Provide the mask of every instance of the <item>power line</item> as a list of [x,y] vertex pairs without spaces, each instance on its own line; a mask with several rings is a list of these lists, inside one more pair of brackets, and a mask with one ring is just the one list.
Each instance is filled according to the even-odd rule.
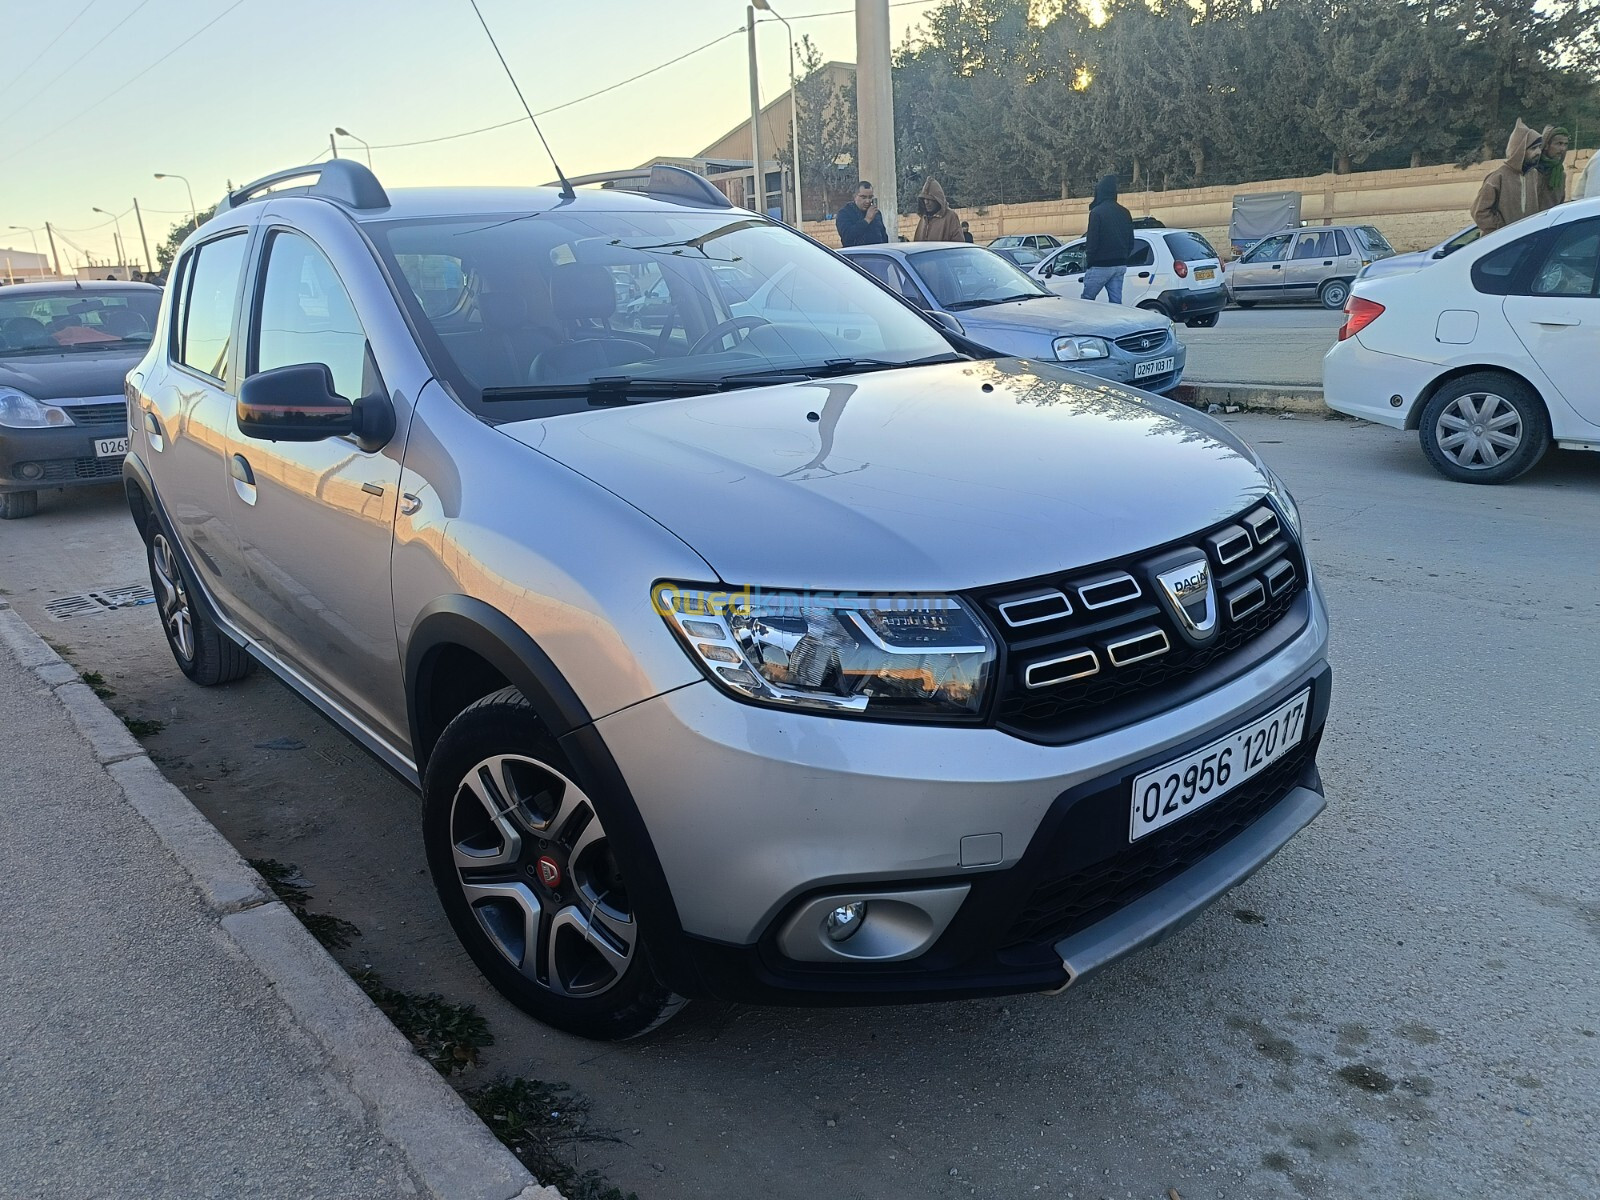
[[89,10],[93,8],[97,0],[89,0],[88,4],[75,15],[67,24],[39,53],[29,64],[25,66],[4,85],[0,87],[0,95],[2,95],[18,82],[32,67],[42,61],[49,51]]
[[159,57],[148,64],[128,80],[61,123],[10,153],[0,158],[0,163],[8,162],[24,151],[51,137],[89,112],[121,92],[175,54],[245,2],[245,0],[235,0],[229,6]]
[[[702,45],[636,75],[579,97],[540,111],[532,115],[539,117],[565,109],[628,85],[704,51],[732,37],[742,34],[745,29],[741,26]],[[375,144],[370,148],[375,150],[412,147],[457,139],[512,126],[527,121],[527,116],[474,129],[430,138],[391,144]]]
[[150,0],[140,0],[124,17],[104,33],[82,53],[75,58],[55,76],[35,90],[17,107],[7,114],[3,121],[8,122],[36,99],[42,96],[57,82],[92,53],[113,34],[136,15]]

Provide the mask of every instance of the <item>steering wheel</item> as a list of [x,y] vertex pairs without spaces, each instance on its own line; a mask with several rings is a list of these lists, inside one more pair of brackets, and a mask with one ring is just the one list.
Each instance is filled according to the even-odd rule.
[[751,330],[772,323],[763,317],[752,315],[746,315],[728,319],[718,324],[696,340],[689,350],[690,356],[707,352],[708,348],[719,343],[730,334]]

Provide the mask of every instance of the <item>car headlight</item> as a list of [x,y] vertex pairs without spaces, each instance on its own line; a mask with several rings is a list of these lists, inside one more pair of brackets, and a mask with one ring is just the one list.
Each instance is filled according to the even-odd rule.
[[663,582],[653,590],[653,603],[709,678],[721,688],[749,701],[834,714],[873,717],[972,719],[980,714],[996,660],[996,644],[982,622],[961,600],[942,596],[862,596],[834,593],[772,592],[751,588],[734,591]]
[[1281,516],[1297,541],[1301,538],[1302,523],[1298,506],[1287,487],[1278,475],[1263,464],[1263,469],[1269,482],[1270,496]]
[[1108,343],[1105,339],[1097,337],[1070,336],[1056,338],[1053,342],[1053,349],[1058,361],[1077,361],[1107,358],[1110,352]]
[[14,388],[0,388],[0,425],[15,428],[33,428],[71,426],[73,422],[64,409],[37,401],[32,397]]

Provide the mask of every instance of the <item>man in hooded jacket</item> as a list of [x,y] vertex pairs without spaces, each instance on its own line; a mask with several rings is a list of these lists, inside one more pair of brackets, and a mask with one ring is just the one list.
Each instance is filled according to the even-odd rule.
[[1545,175],[1538,170],[1543,143],[1543,138],[1519,118],[1508,140],[1506,160],[1486,177],[1471,210],[1472,219],[1483,233],[1487,234],[1554,206],[1556,198],[1550,194]]
[[1125,268],[1136,247],[1131,215],[1117,200],[1118,190],[1115,176],[1107,174],[1097,184],[1089,211],[1085,247],[1085,266],[1083,300],[1095,300],[1103,287],[1111,303],[1121,305]]
[[963,242],[960,218],[948,205],[944,191],[936,179],[928,178],[919,195],[918,206],[919,220],[912,238],[914,242],[938,241],[945,242]]

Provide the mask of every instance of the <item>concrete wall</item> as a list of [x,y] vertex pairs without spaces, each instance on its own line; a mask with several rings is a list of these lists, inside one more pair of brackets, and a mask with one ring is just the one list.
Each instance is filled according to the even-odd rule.
[[[1236,193],[1298,191],[1302,196],[1302,219],[1313,222],[1374,224],[1401,253],[1434,245],[1470,222],[1468,211],[1484,176],[1492,169],[1492,164],[1478,164],[1464,170],[1449,165],[1262,181],[1232,186],[1124,194],[1122,201],[1134,216],[1153,215],[1170,227],[1198,229],[1225,253],[1233,198]],[[1088,198],[988,206],[959,210],[979,244],[1008,233],[1050,233],[1074,238],[1086,230]],[[1596,150],[1569,152],[1567,163],[1569,191]],[[808,222],[805,230],[830,245],[838,244],[832,223]],[[901,216],[900,234],[909,238],[916,226],[915,216]]]

